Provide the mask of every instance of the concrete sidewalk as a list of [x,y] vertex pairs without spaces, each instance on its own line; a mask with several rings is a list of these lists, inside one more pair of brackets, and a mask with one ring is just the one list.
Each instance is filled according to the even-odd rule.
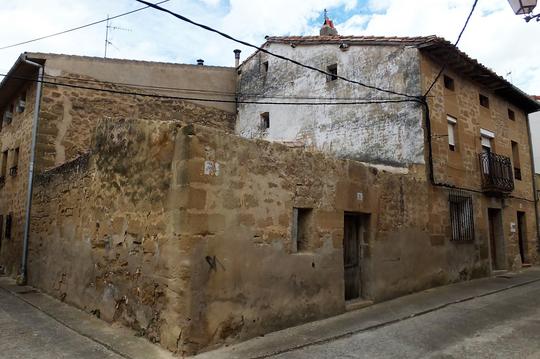
[[[169,352],[143,338],[135,336],[135,332],[119,325],[111,325],[87,313],[44,294],[29,286],[17,286],[10,277],[0,277],[0,295],[3,305],[0,309],[0,319],[4,321],[0,333],[4,332],[0,337],[0,358],[45,358],[76,357],[82,358],[171,359],[176,357]],[[9,330],[17,332],[10,334]]]
[[540,268],[534,267],[515,273],[507,273],[489,278],[480,279],[431,289],[377,304],[363,309],[346,313],[338,316],[272,333],[262,337],[258,337],[239,344],[198,355],[192,358],[200,359],[227,358],[235,359],[264,358],[288,352],[313,345],[329,342],[359,333],[377,329],[439,310],[446,307],[491,295],[536,282],[540,281]]

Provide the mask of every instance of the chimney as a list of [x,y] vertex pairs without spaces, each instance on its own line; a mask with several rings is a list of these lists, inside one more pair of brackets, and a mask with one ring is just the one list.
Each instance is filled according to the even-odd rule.
[[202,59],[197,59],[199,60],[195,60],[197,61],[197,65],[202,66],[204,65],[204,60]]
[[233,51],[235,55],[235,67],[238,67],[240,63],[240,56],[241,50],[237,49],[233,50]]

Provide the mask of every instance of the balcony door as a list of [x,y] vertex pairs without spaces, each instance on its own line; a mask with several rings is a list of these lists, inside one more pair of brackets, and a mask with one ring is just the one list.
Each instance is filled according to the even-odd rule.
[[[485,156],[489,156],[489,155],[492,151],[492,138],[482,135],[481,138],[481,142],[482,152]],[[484,174],[490,174],[490,162],[491,161],[487,160],[482,162],[483,167],[482,169]]]

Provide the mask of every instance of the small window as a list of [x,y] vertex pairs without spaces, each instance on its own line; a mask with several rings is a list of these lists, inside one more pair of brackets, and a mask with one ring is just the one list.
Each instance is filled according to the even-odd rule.
[[264,112],[260,114],[260,127],[262,130],[266,130],[270,128],[270,121],[269,112]]
[[515,121],[515,114],[513,110],[509,109],[508,110],[508,118],[513,121]]
[[310,240],[313,226],[312,219],[312,214],[313,210],[310,208],[293,208],[292,245],[292,252],[300,252],[307,251],[309,248]]
[[5,178],[7,170],[8,155],[8,151],[7,150],[2,152],[1,160],[1,164],[0,177]]
[[512,160],[514,171],[514,177],[517,181],[522,179],[520,166],[519,151],[519,146],[517,142],[511,141],[512,153]]
[[268,72],[269,68],[269,63],[270,62],[266,61],[262,63],[262,67],[263,75],[266,76]]
[[8,213],[10,214],[6,215],[5,232],[5,239],[11,239],[12,229],[12,213]]
[[469,241],[474,241],[474,227],[473,206],[472,197],[454,193],[449,194],[449,204],[451,228],[452,233],[451,240],[460,242]]
[[457,120],[453,117],[448,115],[447,117],[448,127],[448,138],[449,150],[452,151],[456,151],[456,145],[457,147],[456,138],[456,132]]
[[334,64],[327,67],[327,73],[328,71],[329,75],[327,75],[327,80],[328,82],[337,80],[338,76],[337,78],[338,71],[337,73],[338,68],[337,64]]
[[12,164],[12,165],[10,168],[10,176],[16,176],[18,171],[19,153],[19,148],[16,148],[13,153]]
[[480,105],[486,108],[489,108],[489,98],[481,94],[480,93],[479,98]]
[[446,75],[444,75],[444,84],[445,88],[449,90],[454,91],[455,88],[454,81],[452,78]]

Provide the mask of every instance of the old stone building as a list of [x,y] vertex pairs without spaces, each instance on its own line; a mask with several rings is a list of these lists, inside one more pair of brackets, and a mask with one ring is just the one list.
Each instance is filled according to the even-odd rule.
[[[324,22],[329,36],[268,38],[264,48],[325,71],[326,75],[256,52],[237,68],[179,65],[40,54],[24,54],[0,86],[0,106],[6,114],[1,136],[2,151],[7,151],[6,172],[17,163],[16,175],[6,178],[0,193],[4,227],[0,250],[0,263],[11,276],[20,272],[34,98],[37,86],[42,86],[37,136],[36,167],[28,249],[28,282],[54,296],[107,320],[120,322],[174,352],[193,353],[434,286],[489,275],[496,269],[514,269],[537,260],[537,225],[534,213],[533,169],[527,114],[540,108],[527,95],[438,37],[396,38],[337,36],[331,22]],[[44,66],[45,76],[42,85],[32,81],[38,72],[25,58]],[[422,97],[444,63],[447,67],[426,98]],[[338,77],[350,78],[373,87],[349,83]],[[22,112],[14,108],[24,100]]]

